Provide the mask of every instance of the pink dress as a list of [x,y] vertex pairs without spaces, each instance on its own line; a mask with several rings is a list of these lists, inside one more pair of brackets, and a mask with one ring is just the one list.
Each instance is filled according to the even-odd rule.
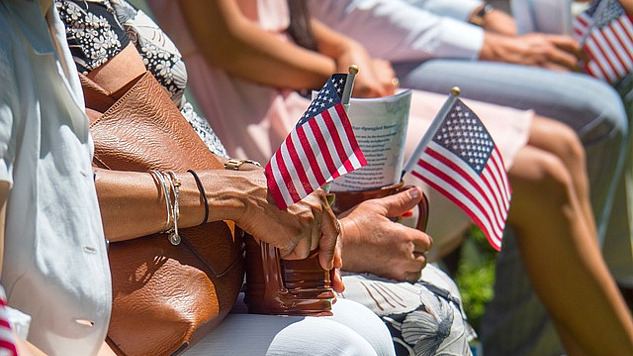
[[[189,84],[198,105],[225,146],[230,156],[236,158],[251,158],[265,165],[309,105],[309,101],[293,91],[262,85],[231,76],[221,69],[209,65],[201,54],[188,31],[177,1],[161,0],[148,0],[160,25],[176,44],[185,60],[189,74]],[[517,152],[526,144],[533,113],[471,100],[462,99],[480,117],[493,137],[503,156],[506,166],[510,167]],[[405,158],[412,152],[447,96],[415,90],[412,97]],[[265,29],[285,39],[284,31],[289,24],[289,15],[286,0],[237,0],[245,16]],[[455,236],[469,224],[469,219],[448,201],[427,188],[432,204],[430,223],[428,230],[436,239],[436,247],[438,237]],[[412,183],[423,185],[421,181],[410,178]]]

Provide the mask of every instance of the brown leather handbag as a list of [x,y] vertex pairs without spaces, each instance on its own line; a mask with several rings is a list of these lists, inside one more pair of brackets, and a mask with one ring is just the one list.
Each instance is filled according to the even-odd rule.
[[[113,285],[113,306],[107,341],[118,355],[175,355],[186,349],[196,339],[204,335],[219,323],[232,308],[243,281],[243,252],[241,231],[228,221],[218,221],[187,229],[180,229],[181,243],[175,246],[170,243],[166,234],[158,234],[110,244],[109,256]],[[145,171],[152,169],[182,172],[189,170],[223,169],[222,165],[210,152],[153,76],[147,72],[134,80],[117,94],[109,93],[87,77],[81,78],[91,123],[90,130],[95,144],[94,165],[114,170]]]
[[336,295],[332,289],[330,272],[323,269],[320,265],[317,251],[312,252],[305,260],[281,260],[278,249],[267,243],[257,241],[249,235],[244,238],[246,249],[246,292],[244,300],[250,313],[279,315],[320,316],[332,315],[331,308]]

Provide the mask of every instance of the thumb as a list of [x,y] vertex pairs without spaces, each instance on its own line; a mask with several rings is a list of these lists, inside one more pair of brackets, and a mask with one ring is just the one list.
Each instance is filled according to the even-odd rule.
[[384,207],[386,211],[387,217],[394,217],[399,216],[415,207],[422,199],[422,191],[417,187],[411,187],[411,188],[393,195],[378,199],[376,199],[376,202]]

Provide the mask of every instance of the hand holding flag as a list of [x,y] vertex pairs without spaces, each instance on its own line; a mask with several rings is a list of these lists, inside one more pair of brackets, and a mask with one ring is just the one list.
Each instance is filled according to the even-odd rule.
[[345,87],[351,92],[351,83],[346,84],[347,74],[333,74],[325,84],[297,124],[265,167],[265,174],[267,178],[268,188],[278,208],[282,210],[299,201],[319,187],[346,173],[348,173],[365,165],[366,161],[358,145],[342,102]]
[[454,88],[451,95],[434,120],[426,134],[405,166],[405,172],[410,171],[415,176],[421,179],[459,206],[482,230],[493,248],[500,250],[502,236],[510,204],[511,192],[502,158],[490,135],[479,118],[458,98],[459,89]]

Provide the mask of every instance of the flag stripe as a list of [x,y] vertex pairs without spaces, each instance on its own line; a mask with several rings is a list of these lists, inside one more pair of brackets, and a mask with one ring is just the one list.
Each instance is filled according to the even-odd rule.
[[[451,194],[458,192],[468,203],[468,207],[476,207],[476,209],[468,209],[474,211],[479,211],[481,215],[485,215],[489,217],[486,221],[486,227],[492,231],[499,232],[500,227],[492,218],[494,214],[492,207],[482,205],[483,201],[478,188],[472,185],[460,176],[458,172],[453,171],[442,164],[444,162],[438,162],[431,159],[423,153],[421,156],[421,161],[417,166],[426,170],[426,172],[431,173],[432,177],[436,177],[446,183],[451,187]],[[473,191],[477,193],[476,198],[473,194]],[[430,149],[432,144],[428,144]]]
[[319,147],[319,151],[321,156],[324,160],[326,164],[328,171],[328,175],[330,176],[334,175],[337,171],[337,166],[333,160],[333,158],[327,143],[322,133],[319,123],[320,116],[312,119],[308,121],[311,131],[314,136],[314,139],[317,143]]
[[617,54],[620,61],[624,69],[622,76],[626,75],[626,69],[633,67],[633,62],[630,60],[632,59],[630,51],[630,47],[628,48],[626,41],[622,40],[623,29],[621,25],[620,21],[614,21],[613,26],[609,29],[608,34],[608,38]]
[[[584,12],[575,18],[573,25],[574,34],[581,40],[585,39],[585,34],[589,33],[584,43],[583,47],[591,59],[585,66],[585,70],[591,75],[597,78],[602,79],[611,83],[615,83],[629,73],[633,67],[633,25],[631,21],[631,16],[627,14],[621,15],[611,19],[603,18],[599,20],[599,26],[595,26],[596,20],[586,12]],[[605,15],[596,12],[592,15],[598,17]]]
[[[309,125],[302,125],[296,129],[296,134],[298,138],[303,151],[306,156],[305,158],[312,169],[314,175],[317,182],[327,182],[325,176],[329,176],[327,170],[323,171],[323,167],[325,167],[325,162],[322,157],[315,155],[315,148],[318,153],[318,146],[315,140],[309,140],[308,137],[313,137],[312,133],[310,129]],[[314,142],[315,146],[312,145]]]
[[486,236],[489,242],[496,250],[500,250],[501,244],[501,235],[497,235],[492,228],[489,221],[486,219],[481,219],[480,216],[484,216],[484,213],[472,206],[472,201],[466,198],[461,192],[454,189],[454,187],[438,177],[434,177],[432,173],[424,170],[413,170],[412,174],[427,183],[428,185],[437,190],[458,206],[473,220]]
[[[345,172],[348,172],[353,170],[351,163],[347,159],[347,155],[344,148],[339,136],[333,136],[332,144],[334,149],[334,151],[338,154],[332,155],[338,159],[337,165],[340,167],[338,171],[339,175],[341,175]],[[325,124],[327,131],[332,132],[338,131],[335,124],[333,119],[329,110],[323,112],[323,123]],[[336,111],[333,112],[336,114]]]
[[607,81],[611,80],[612,75],[609,68],[604,66],[603,64],[606,60],[597,45],[591,34],[585,46],[586,51],[593,60],[588,63],[587,67],[591,69],[591,74],[599,78]]
[[[473,189],[463,195],[471,197],[475,203],[485,201],[485,205],[478,203],[476,204],[483,210],[485,210],[484,206],[488,206],[492,210],[492,214],[496,220],[495,226],[503,226],[503,219],[500,212],[500,207],[495,198],[495,204],[493,205],[489,198],[493,190],[490,186],[489,182],[479,177],[474,177],[467,172],[468,167],[460,167],[461,159],[455,159],[452,152],[446,150],[441,147],[431,143],[423,154],[422,161],[418,164],[440,176],[435,167],[441,167],[444,172],[454,172],[459,176],[446,176],[446,179],[451,181],[456,188],[469,186]],[[424,154],[428,155],[431,159],[424,160]],[[436,163],[431,167],[431,162]],[[456,180],[457,177],[462,179]],[[472,195],[477,193],[477,196]]]
[[[291,191],[295,191],[293,183],[289,180],[283,171],[280,166],[281,152],[278,150],[272,157],[270,162],[265,168],[265,172],[269,185],[268,183],[269,190],[279,208],[284,209],[293,202],[293,197]],[[285,187],[285,189],[281,189],[281,187]]]
[[623,76],[626,74],[626,70],[627,66],[626,59],[627,58],[626,54],[621,53],[623,49],[611,28],[605,28],[603,31],[603,37],[609,50],[613,54],[614,62],[617,66],[618,70],[617,72],[618,76]]
[[300,160],[296,155],[298,153],[294,149],[293,141],[291,135],[288,138],[280,148],[278,152],[281,153],[283,160],[282,159],[283,164],[287,164],[288,177],[294,184],[298,196],[305,196],[312,192],[309,182],[306,175],[306,172]]
[[633,68],[633,42],[629,40],[628,42],[625,37],[633,38],[630,33],[627,33],[626,23],[628,22],[630,26],[630,21],[627,19],[620,19],[614,23],[613,30],[616,38],[621,47],[625,57],[627,61],[627,68]]
[[612,61],[609,57],[608,53],[605,52],[605,46],[601,33],[597,32],[593,32],[590,36],[591,41],[587,43],[592,47],[592,52],[597,59],[597,64],[603,71],[608,76],[604,77],[610,81],[615,80],[617,71]]
[[612,43],[609,39],[609,29],[610,28],[606,27],[601,31],[594,33],[594,38],[598,43],[598,47],[608,62],[613,72],[615,73],[616,77],[620,76],[624,69]]
[[511,194],[511,190],[507,179],[507,175],[505,167],[502,160],[501,156],[496,147],[495,147],[491,156],[490,172],[495,182],[497,187],[499,187],[499,195],[503,199],[505,210],[509,209],[509,205]]
[[[357,169],[367,164],[359,146],[353,131],[353,129],[349,120],[338,120],[337,122],[341,127],[347,138],[345,141],[346,145],[346,151],[350,152],[350,156],[353,167]],[[339,117],[343,117],[345,115],[343,105],[338,105],[334,107]]]

